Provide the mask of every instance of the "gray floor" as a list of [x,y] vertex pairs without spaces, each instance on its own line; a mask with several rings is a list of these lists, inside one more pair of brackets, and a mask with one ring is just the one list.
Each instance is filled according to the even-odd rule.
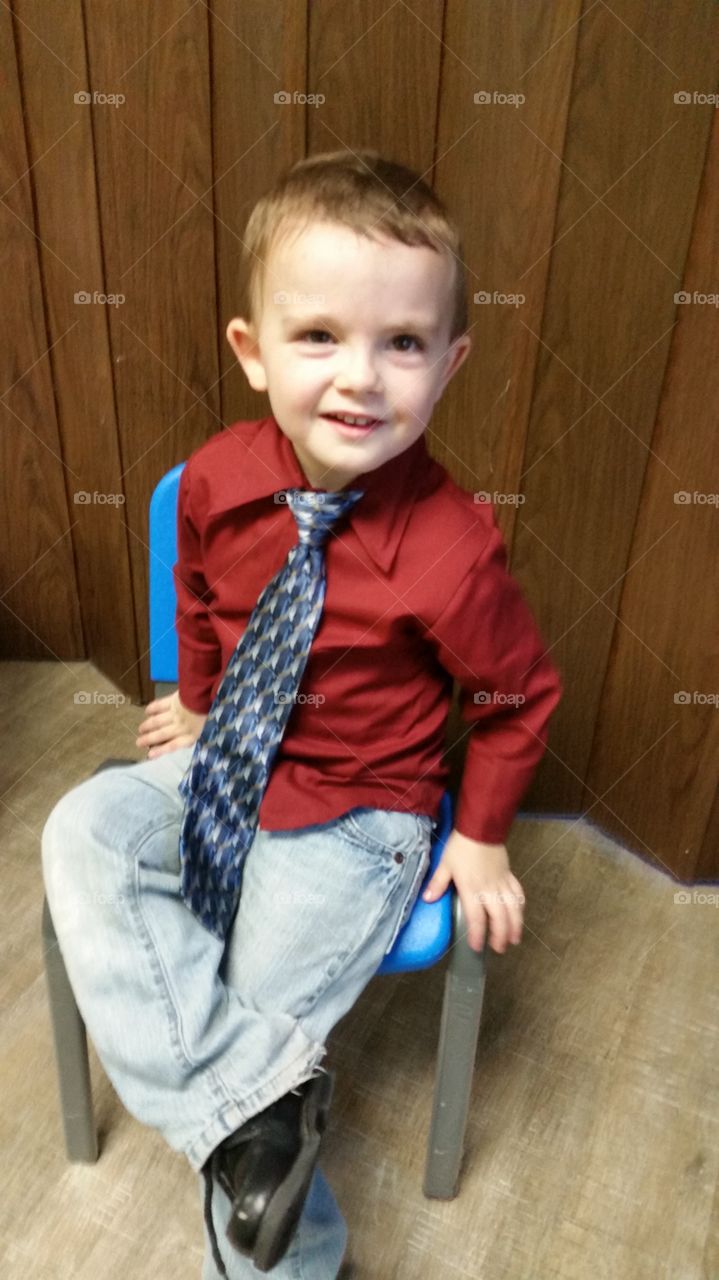
[[[719,1280],[717,1070],[719,1041],[717,907],[697,893],[689,903],[674,902],[675,884],[582,824],[518,820],[509,841],[512,865],[527,894],[524,943],[501,957],[491,953],[460,1197],[451,1202],[425,1201],[421,1187],[445,962],[429,974],[376,978],[329,1039],[329,1061],[337,1071],[337,1088],[323,1164],[349,1223],[353,1280],[629,1280]],[[0,706],[4,727],[0,752],[0,856],[6,897],[0,945],[0,1132],[5,1189],[0,1204],[0,1270],[4,1280],[200,1280],[202,1216],[194,1177],[185,1162],[125,1112],[90,1050],[102,1155],[95,1166],[69,1166],[64,1157],[40,950],[41,873],[38,838],[54,800],[108,756],[140,757],[133,744],[142,709],[96,700],[114,689],[88,664],[0,663]]]

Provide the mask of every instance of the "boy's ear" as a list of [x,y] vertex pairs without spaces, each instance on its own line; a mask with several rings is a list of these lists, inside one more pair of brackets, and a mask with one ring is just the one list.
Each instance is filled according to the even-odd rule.
[[472,340],[468,333],[459,336],[451,346],[447,356],[447,364],[436,396],[435,403],[439,400],[449,382],[464,362],[471,348]]
[[244,371],[252,388],[257,391],[267,391],[267,380],[257,338],[251,325],[241,317],[236,317],[229,322],[226,332],[227,339]]

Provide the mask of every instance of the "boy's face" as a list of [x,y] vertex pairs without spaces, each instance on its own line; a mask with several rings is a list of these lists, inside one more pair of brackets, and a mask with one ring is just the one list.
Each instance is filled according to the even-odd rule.
[[[264,299],[257,332],[242,318],[231,320],[226,334],[254,389],[268,393],[273,415],[290,442],[310,485],[336,491],[409,448],[424,430],[447,383],[467,355],[472,340],[465,334],[448,346],[452,301],[453,266],[447,257],[425,246],[408,246],[384,236],[378,241],[361,236],[343,225],[318,222],[291,240],[282,240],[271,250],[264,275]],[[336,414],[361,415],[372,420],[369,426],[350,426],[336,420]]]

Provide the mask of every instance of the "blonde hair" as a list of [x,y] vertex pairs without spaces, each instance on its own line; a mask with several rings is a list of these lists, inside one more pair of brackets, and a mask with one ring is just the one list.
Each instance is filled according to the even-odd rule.
[[377,151],[365,149],[357,151],[343,150],[313,155],[294,164],[254,206],[245,229],[243,257],[244,275],[243,313],[256,330],[261,312],[266,261],[278,242],[304,230],[313,222],[324,221],[342,224],[372,239],[381,234],[411,246],[423,245],[445,254],[454,268],[453,295],[450,343],[467,330],[466,280],[460,234],[441,201],[418,175],[405,166],[382,158]]

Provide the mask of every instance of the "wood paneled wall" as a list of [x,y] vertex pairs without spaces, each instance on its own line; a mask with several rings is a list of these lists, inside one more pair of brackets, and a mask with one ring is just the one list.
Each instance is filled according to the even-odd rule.
[[[374,146],[425,174],[461,221],[471,295],[521,295],[521,302],[471,302],[473,353],[439,406],[429,429],[429,447],[465,488],[492,492],[518,577],[564,678],[565,697],[552,723],[549,749],[522,807],[587,815],[648,860],[688,880],[719,874],[717,653],[718,309],[701,299],[719,291],[717,84],[719,12],[713,0],[681,0],[668,7],[631,0],[568,0],[550,6],[534,0],[367,0],[352,6],[336,0],[64,0],[14,0],[0,9],[3,75],[0,217],[4,258],[0,394],[2,505],[1,653],[5,656],[92,660],[137,700],[147,699],[147,505],[157,478],[225,424],[265,413],[265,400],[249,390],[224,338],[226,323],[237,312],[241,237],[250,208],[276,175],[300,155],[340,147]],[[320,106],[275,101],[281,91],[322,94]],[[77,294],[116,300],[81,302]]]

